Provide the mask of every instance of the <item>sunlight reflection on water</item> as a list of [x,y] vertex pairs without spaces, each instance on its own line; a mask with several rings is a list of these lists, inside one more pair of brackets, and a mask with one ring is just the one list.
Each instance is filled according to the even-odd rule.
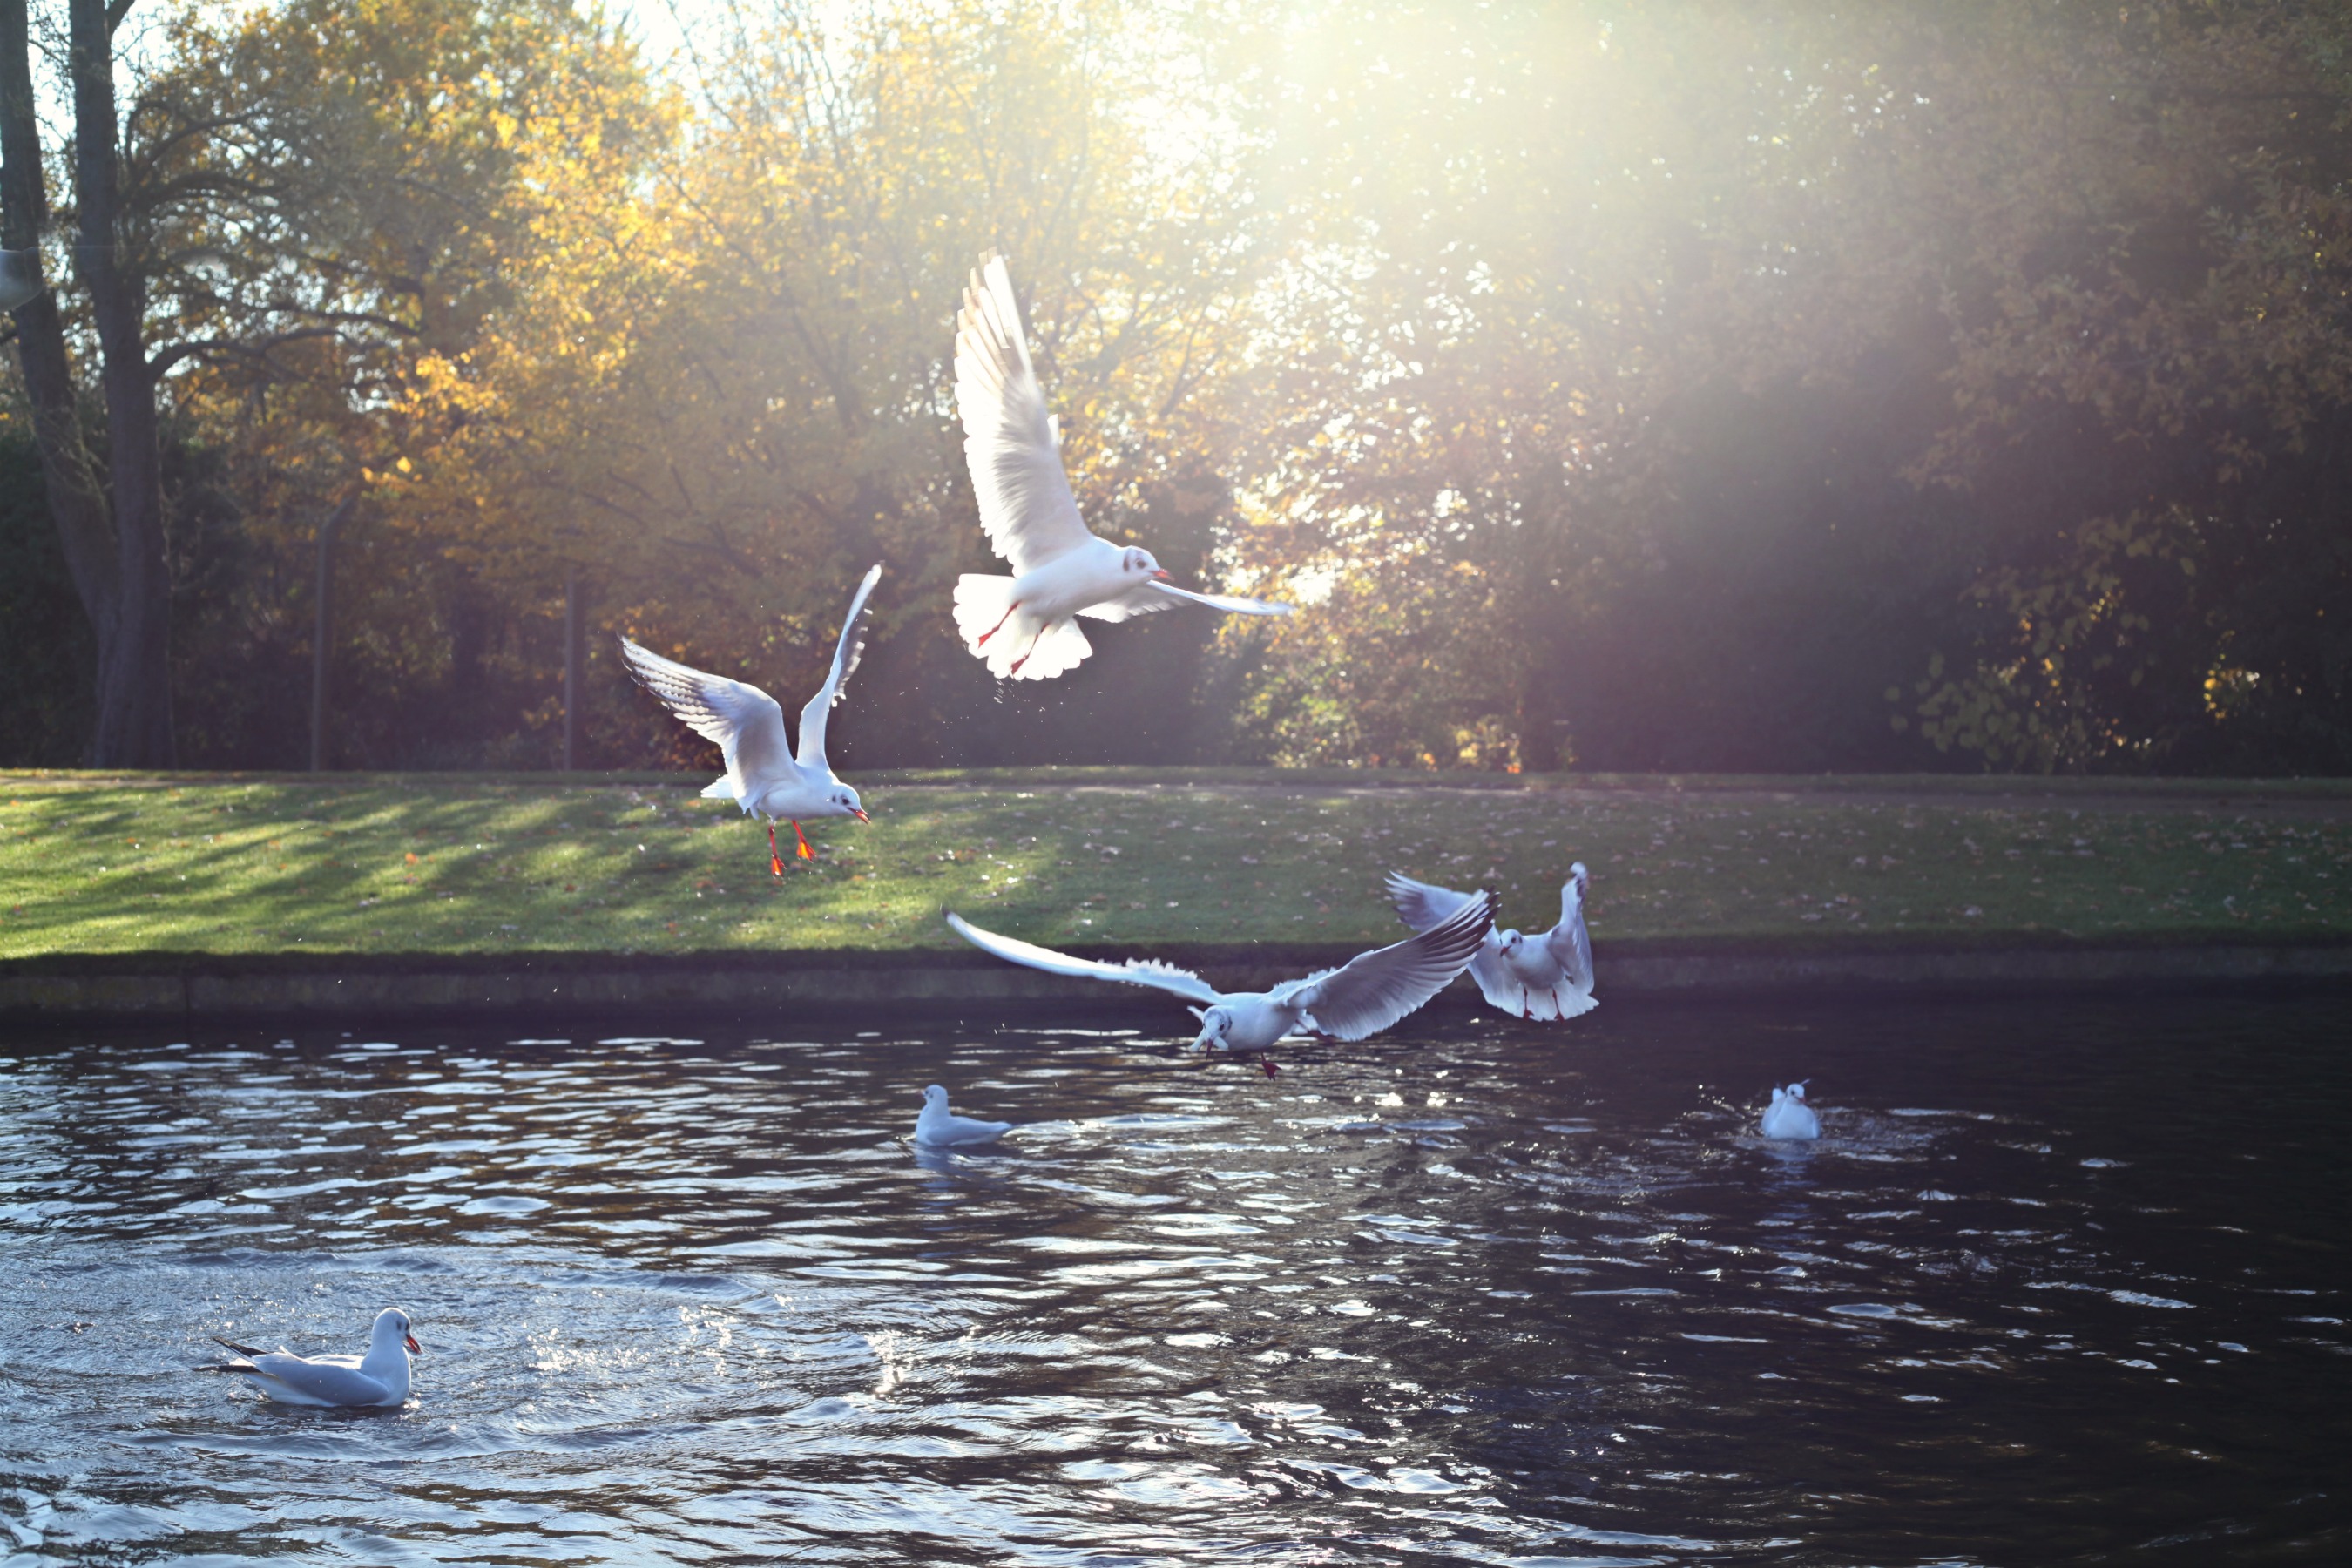
[[[2212,1562],[2343,1542],[2351,1514],[2333,1498],[2352,1352],[2336,1129],[2352,1097],[2332,999],[1814,1008],[1792,1042],[1790,1011],[1612,1006],[1565,1032],[1441,1020],[1361,1046],[1298,1047],[1278,1080],[1121,1029],[949,1029],[890,1039],[615,1036],[418,1029],[402,1043],[248,1033],[173,1041],[148,1030],[17,1043],[0,1083],[0,1519],[19,1563],[78,1560],[1041,1562],[1549,1563],[2065,1561],[2137,1547],[2136,1561]],[[390,1414],[291,1413],[189,1373],[217,1334],[353,1349],[376,1307],[400,1303],[426,1346],[411,1405]],[[905,1144],[921,1084],[940,1080],[964,1110],[1024,1123],[1000,1149],[941,1155]],[[1812,1074],[1823,1142],[1782,1147],[1752,1131],[1767,1084]]]

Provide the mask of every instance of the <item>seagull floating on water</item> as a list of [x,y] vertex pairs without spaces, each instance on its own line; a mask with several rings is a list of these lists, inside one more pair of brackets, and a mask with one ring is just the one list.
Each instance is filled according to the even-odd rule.
[[329,1408],[396,1407],[404,1404],[409,1394],[411,1353],[422,1353],[405,1311],[387,1307],[375,1319],[364,1356],[333,1355],[306,1358],[283,1350],[265,1352],[225,1340],[215,1340],[241,1359],[196,1370],[242,1374],[268,1399],[292,1405]]
[[780,704],[757,686],[709,674],[656,655],[625,637],[620,641],[633,678],[688,727],[721,746],[726,772],[700,793],[705,798],[736,800],[745,814],[767,816],[773,875],[783,871],[775,837],[775,822],[788,819],[794,827],[800,859],[814,858],[799,819],[851,816],[867,823],[857,792],[835,775],[825,756],[826,720],[862,654],[861,616],[883,569],[878,563],[862,578],[843,627],[827,679],[801,710],[797,759],[786,739]]
[[[1561,890],[1560,921],[1550,931],[1530,936],[1515,930],[1490,931],[1468,971],[1490,1005],[1515,1016],[1547,1021],[1576,1017],[1597,1007],[1591,943],[1583,915],[1583,902],[1589,884],[1588,869],[1581,861],[1573,863]],[[1391,873],[1387,881],[1389,895],[1404,924],[1423,931],[1452,916],[1476,896],[1437,887]]]
[[1822,1135],[1818,1115],[1805,1101],[1806,1083],[1800,1082],[1772,1089],[1772,1101],[1762,1115],[1759,1130],[1767,1139],[1799,1141],[1816,1141]]
[[973,944],[1002,959],[1049,973],[1155,987],[1202,1005],[1188,1007],[1202,1025],[1193,1048],[1263,1051],[1286,1036],[1303,1029],[1352,1041],[1387,1028],[1422,1006],[1462,972],[1492,926],[1493,894],[1482,894],[1435,926],[1402,942],[1360,954],[1344,965],[1278,984],[1264,993],[1221,994],[1191,972],[1152,961],[1128,960],[1122,965],[1080,958],[982,930],[950,911],[947,923]]
[[933,1084],[924,1089],[924,1106],[918,1118],[914,1136],[915,1143],[927,1147],[971,1146],[993,1142],[1012,1129],[1012,1123],[982,1121],[955,1115],[950,1111],[948,1092],[942,1086]]
[[1223,612],[1262,616],[1291,614],[1290,605],[1180,589],[1145,548],[1118,546],[1092,533],[1079,513],[1062,463],[1057,421],[1049,415],[1034,369],[1003,258],[991,254],[972,274],[956,322],[955,393],[981,522],[993,550],[1013,565],[1014,575],[963,574],[953,595],[956,624],[969,649],[1000,679],[1047,679],[1073,668],[1093,651],[1075,616],[1116,623],[1188,601]]

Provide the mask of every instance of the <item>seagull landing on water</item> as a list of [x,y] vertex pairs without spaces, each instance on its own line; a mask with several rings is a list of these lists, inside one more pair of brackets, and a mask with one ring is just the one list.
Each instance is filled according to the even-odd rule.
[[387,1307],[374,1320],[368,1350],[363,1356],[336,1355],[305,1358],[282,1349],[268,1352],[224,1340],[215,1340],[240,1359],[195,1370],[241,1374],[268,1399],[293,1405],[331,1408],[396,1407],[405,1403],[410,1389],[410,1354],[421,1352],[406,1312]]
[[840,635],[828,679],[802,710],[797,759],[786,740],[781,706],[756,686],[702,672],[656,655],[626,637],[621,638],[624,656],[634,678],[691,729],[721,746],[726,772],[702,791],[703,797],[736,800],[745,814],[767,816],[773,875],[783,873],[775,837],[775,822],[788,819],[794,827],[800,859],[815,858],[800,826],[800,819],[851,816],[868,822],[856,792],[835,775],[825,757],[828,710],[838,700],[862,651],[861,616],[883,568],[877,563],[861,581]]
[[[1582,910],[1590,877],[1584,863],[1575,862],[1562,889],[1560,921],[1550,931],[1531,936],[1511,929],[1490,932],[1468,968],[1488,1004],[1511,1016],[1542,1021],[1576,1017],[1595,1008],[1593,958]],[[1446,919],[1475,896],[1425,884],[1392,873],[1387,880],[1389,894],[1402,921],[1414,930],[1426,930]]]
[[924,1089],[924,1107],[919,1114],[913,1141],[919,1145],[931,1148],[977,1145],[993,1142],[1012,1129],[1012,1123],[980,1121],[952,1114],[947,1089],[936,1083]]
[[1474,898],[1440,924],[1402,942],[1360,954],[1343,966],[1281,984],[1264,993],[1222,994],[1190,972],[1155,962],[1131,960],[1117,964],[1079,958],[979,929],[950,911],[946,918],[951,928],[983,951],[1011,962],[1049,973],[1155,987],[1202,1005],[1189,1007],[1202,1025],[1192,1048],[1263,1052],[1286,1035],[1304,1030],[1353,1041],[1387,1028],[1416,1010],[1450,983],[1474,957],[1492,924],[1493,894]]
[[997,678],[1043,680],[1067,671],[1093,651],[1075,616],[1117,623],[1188,601],[1223,612],[1262,616],[1291,614],[1289,605],[1177,588],[1147,549],[1118,546],[1090,532],[1078,510],[1061,460],[1058,426],[1045,409],[1003,258],[992,254],[972,275],[956,321],[955,393],[981,522],[993,550],[1013,565],[1014,575],[963,574],[954,593],[954,618],[967,647]]
[[1816,1141],[1822,1135],[1817,1113],[1806,1103],[1806,1082],[1797,1082],[1784,1088],[1774,1087],[1770,1104],[1762,1115],[1759,1131],[1768,1139],[1797,1141]]

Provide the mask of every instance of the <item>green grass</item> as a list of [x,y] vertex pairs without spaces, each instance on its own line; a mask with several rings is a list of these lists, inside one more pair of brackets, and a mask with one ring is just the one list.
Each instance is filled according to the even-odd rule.
[[2249,785],[2201,784],[2042,795],[2049,781],[2011,781],[2009,793],[1936,780],[1588,781],[1581,790],[1548,780],[1465,792],[1454,779],[1126,769],[866,785],[873,823],[813,825],[818,858],[772,875],[762,830],[679,779],[451,775],[112,779],[61,773],[0,773],[0,960],[114,953],[672,953],[959,945],[939,920],[943,909],[1036,941],[1115,947],[1370,942],[1398,931],[1378,889],[1388,868],[1452,886],[1497,885],[1507,923],[1539,929],[1556,916],[1558,883],[1574,858],[1593,871],[1592,924],[1598,941],[1944,942],[1951,939],[2326,940],[2352,935],[2352,800],[2323,785],[2248,807]]

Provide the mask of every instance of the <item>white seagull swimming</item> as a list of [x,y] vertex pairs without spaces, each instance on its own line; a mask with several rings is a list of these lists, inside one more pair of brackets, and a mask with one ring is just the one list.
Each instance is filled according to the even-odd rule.
[[786,739],[781,706],[759,687],[713,675],[657,656],[625,637],[620,641],[632,676],[689,728],[721,746],[726,772],[700,793],[706,798],[736,800],[745,814],[767,816],[773,875],[782,875],[774,823],[788,819],[794,827],[801,859],[815,858],[800,826],[800,819],[852,816],[868,822],[856,791],[835,776],[824,754],[827,720],[862,652],[861,616],[883,569],[877,563],[862,579],[840,634],[828,678],[801,711],[797,758]]
[[372,1328],[369,1349],[363,1356],[332,1355],[306,1358],[284,1350],[264,1352],[225,1340],[215,1341],[237,1354],[237,1360],[196,1370],[242,1374],[268,1399],[293,1405],[330,1408],[395,1407],[404,1404],[410,1389],[410,1354],[421,1352],[406,1312],[389,1307],[378,1314]]
[[1045,680],[1072,668],[1093,651],[1075,616],[1117,623],[1187,601],[1232,614],[1287,615],[1292,606],[1177,588],[1147,549],[1118,546],[1092,533],[1080,515],[1061,460],[1058,422],[1046,413],[1003,258],[991,254],[972,274],[956,322],[955,393],[981,523],[994,551],[1013,566],[1014,575],[962,574],[954,592],[955,623],[968,647],[997,678]]
[[1772,1089],[1772,1100],[1761,1117],[1760,1132],[1768,1139],[1799,1141],[1816,1141],[1822,1133],[1817,1113],[1806,1102],[1806,1083],[1799,1082]]
[[[1574,1017],[1595,1009],[1593,961],[1582,910],[1590,874],[1582,862],[1573,863],[1562,889],[1559,923],[1548,931],[1529,936],[1515,930],[1490,931],[1468,969],[1490,1005],[1515,1016],[1544,1021]],[[1387,881],[1389,895],[1404,924],[1423,931],[1447,919],[1476,896],[1437,887],[1391,873]]]
[[947,923],[973,944],[1002,959],[1046,972],[1155,987],[1203,1005],[1189,1007],[1202,1025],[1193,1048],[1263,1051],[1286,1036],[1302,1029],[1347,1040],[1359,1039],[1390,1026],[1423,1005],[1463,971],[1492,925],[1493,894],[1468,901],[1447,920],[1405,941],[1360,954],[1346,964],[1257,993],[1222,994],[1188,971],[1151,961],[1127,960],[1122,965],[1080,958],[982,930],[950,911]]
[[943,1087],[936,1084],[925,1088],[923,1110],[919,1113],[914,1136],[915,1143],[927,1147],[969,1146],[993,1142],[1013,1128],[1011,1123],[981,1121],[955,1115],[950,1111],[948,1092]]

